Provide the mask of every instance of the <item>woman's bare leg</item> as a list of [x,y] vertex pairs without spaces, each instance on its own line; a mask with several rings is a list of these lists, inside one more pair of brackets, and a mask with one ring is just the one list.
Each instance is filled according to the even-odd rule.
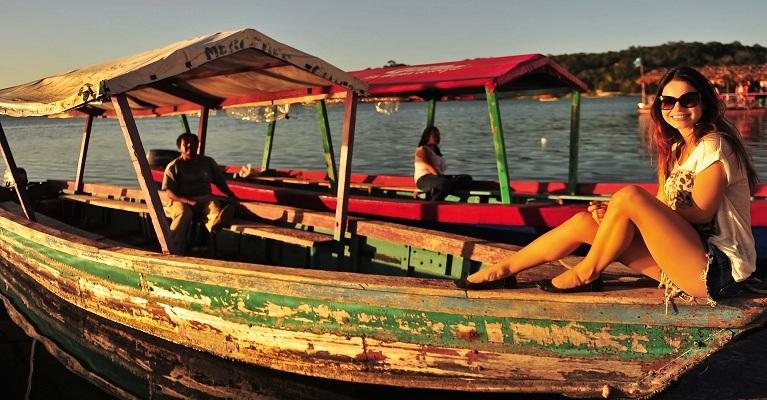
[[543,263],[558,260],[572,253],[579,246],[585,243],[590,244],[596,234],[598,225],[589,212],[584,211],[575,215],[560,225],[549,231],[521,249],[498,262],[467,277],[468,282],[476,283],[497,280],[520,272]]
[[635,234],[631,245],[619,256],[618,260],[625,265],[633,270],[651,278],[657,281],[660,281],[660,275],[661,271],[643,241],[641,235]]
[[688,222],[649,193],[639,187],[629,186],[617,192],[612,198],[606,214],[596,233],[590,250],[584,259],[572,269],[558,276],[552,280],[553,285],[559,288],[570,288],[593,281],[610,262],[619,258],[631,245],[635,238],[635,233],[639,233],[649,252],[657,264],[680,289],[695,297],[707,297],[705,283],[700,278],[707,265],[706,254],[698,234]]

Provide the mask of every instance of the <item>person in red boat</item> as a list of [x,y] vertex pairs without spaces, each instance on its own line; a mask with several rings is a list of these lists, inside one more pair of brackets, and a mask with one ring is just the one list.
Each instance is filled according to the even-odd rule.
[[432,126],[426,128],[423,132],[415,153],[414,166],[414,180],[418,188],[427,194],[427,199],[434,201],[442,201],[452,190],[468,187],[472,181],[471,175],[446,175],[447,164],[440,150],[439,145],[441,139],[440,130],[436,127]]
[[678,295],[706,298],[712,302],[740,291],[744,282],[755,270],[755,248],[751,230],[750,196],[757,182],[757,175],[738,131],[724,116],[724,107],[710,82],[696,70],[688,67],[677,67],[668,71],[661,81],[651,112],[657,154],[659,189],[655,196],[636,186],[628,186],[616,192],[609,202],[592,202],[587,211],[580,212],[518,251],[495,264],[456,282],[457,286],[469,289],[480,289],[498,285],[490,282],[506,279],[508,287],[518,272],[544,263],[559,260],[583,244],[591,244],[590,249],[577,265],[550,280],[536,282],[541,289],[557,293],[602,290],[600,274],[611,262],[618,261],[660,282],[666,288],[666,300]]

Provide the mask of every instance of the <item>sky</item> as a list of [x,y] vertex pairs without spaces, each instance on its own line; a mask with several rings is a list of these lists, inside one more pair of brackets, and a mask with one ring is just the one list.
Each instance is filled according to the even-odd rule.
[[718,42],[767,45],[767,0],[668,0],[664,1],[580,0],[296,0],[221,0],[211,1],[155,0],[101,1],[79,0],[34,1],[2,0],[0,14],[0,89],[82,67],[161,47],[174,42],[216,32],[251,27],[276,40],[321,58],[346,71],[381,66],[390,60],[413,64],[528,53],[559,54],[619,51],[632,46],[652,46],[674,41]]

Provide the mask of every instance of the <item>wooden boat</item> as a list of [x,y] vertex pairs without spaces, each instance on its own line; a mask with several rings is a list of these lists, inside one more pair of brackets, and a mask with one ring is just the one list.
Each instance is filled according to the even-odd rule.
[[[558,295],[538,291],[530,281],[555,273],[562,266],[548,265],[521,275],[519,287],[513,290],[465,291],[454,288],[448,278],[462,276],[515,250],[514,246],[400,224],[347,216],[344,210],[330,213],[244,200],[240,208],[242,219],[217,235],[215,251],[226,259],[173,254],[161,205],[163,197],[153,185],[133,115],[168,115],[198,107],[205,110],[255,101],[276,102],[299,91],[326,98],[333,83],[346,87],[345,145],[352,143],[355,97],[366,85],[319,59],[286,46],[251,29],[210,35],[135,56],[0,91],[0,112],[7,115],[57,115],[66,111],[87,114],[80,160],[74,181],[23,184],[4,133],[0,126],[0,147],[11,174],[11,187],[0,189],[0,295],[14,319],[76,372],[123,398],[186,397],[247,398],[275,394],[293,375],[279,381],[249,380],[257,367],[305,376],[297,383],[321,397],[332,397],[349,386],[447,390],[480,398],[490,393],[561,393],[573,396],[646,396],[662,390],[688,370],[740,334],[764,324],[765,299],[745,295],[711,308],[708,304],[678,303],[665,314],[661,293],[653,283],[613,264],[606,273],[607,292]],[[137,172],[140,189],[82,182],[91,123],[95,115],[115,116],[119,120]],[[338,184],[339,209],[343,208],[350,171],[342,161]],[[271,90],[247,85],[267,79]],[[82,88],[92,88],[91,94],[68,97]],[[218,84],[240,82],[242,91],[223,92],[239,86]],[[48,87],[60,95],[49,97]]]

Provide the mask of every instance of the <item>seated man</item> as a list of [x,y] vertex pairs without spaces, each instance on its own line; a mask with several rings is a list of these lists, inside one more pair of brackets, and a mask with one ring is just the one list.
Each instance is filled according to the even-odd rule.
[[222,207],[212,194],[210,184],[214,184],[233,201],[237,203],[237,198],[228,186],[222,172],[217,164],[212,158],[199,155],[197,151],[199,142],[197,136],[186,132],[178,137],[176,143],[181,155],[169,163],[164,172],[162,189],[167,191],[171,203],[166,207],[166,213],[172,220],[170,228],[171,232],[171,239],[177,251],[183,254],[186,249],[188,231],[195,215],[201,215],[206,228],[212,235],[223,220],[230,219],[234,211],[234,207],[230,205]]

